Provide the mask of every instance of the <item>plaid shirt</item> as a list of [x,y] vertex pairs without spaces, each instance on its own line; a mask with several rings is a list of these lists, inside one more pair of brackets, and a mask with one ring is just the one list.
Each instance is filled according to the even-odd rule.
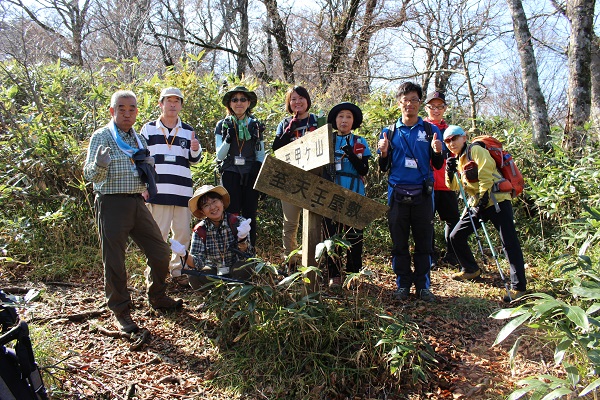
[[[135,166],[131,158],[120,150],[110,131],[109,125],[95,131],[90,140],[86,160],[84,166],[84,176],[86,180],[93,182],[94,191],[103,194],[140,194],[146,190],[146,186],[137,174]],[[110,154],[111,160],[106,169],[95,164],[95,158],[97,150],[100,145],[110,148]],[[117,128],[118,133],[125,143],[134,148],[138,148],[138,144],[134,136],[130,133],[126,133]],[[144,147],[147,146],[145,139],[141,136],[137,135]]]
[[[232,244],[237,249],[238,238],[234,236],[233,232],[228,223],[228,214],[224,212],[224,218],[222,222],[218,227],[207,218],[201,222],[206,230],[206,243],[194,228],[191,241],[190,254],[193,258],[196,268],[202,268],[206,266],[213,267],[231,267],[239,258],[235,253],[229,250]],[[251,252],[252,248],[250,244],[248,235],[245,240],[248,245],[247,253]],[[245,218],[238,216],[238,226]]]

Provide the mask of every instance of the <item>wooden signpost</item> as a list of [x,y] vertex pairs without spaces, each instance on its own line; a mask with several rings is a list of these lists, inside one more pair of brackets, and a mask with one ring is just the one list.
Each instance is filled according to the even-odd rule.
[[[254,188],[260,191],[303,208],[302,264],[308,266],[315,263],[315,247],[320,241],[322,216],[355,228],[362,229],[372,221],[387,211],[387,206],[351,191],[308,171],[333,162],[333,143],[331,126],[327,125],[275,151],[275,157],[266,157],[256,181]],[[311,294],[319,289],[315,276],[309,276],[310,284],[306,290]]]
[[327,124],[314,131],[309,133],[281,148],[274,152],[275,157],[305,171],[313,170],[319,167],[332,163],[334,159],[334,147],[333,132],[330,124]]

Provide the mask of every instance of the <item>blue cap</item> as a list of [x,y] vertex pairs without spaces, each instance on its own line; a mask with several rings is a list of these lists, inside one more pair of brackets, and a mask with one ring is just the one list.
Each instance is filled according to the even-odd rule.
[[449,125],[444,132],[443,139],[445,140],[448,138],[455,136],[466,136],[466,134],[464,130],[459,126],[455,125]]

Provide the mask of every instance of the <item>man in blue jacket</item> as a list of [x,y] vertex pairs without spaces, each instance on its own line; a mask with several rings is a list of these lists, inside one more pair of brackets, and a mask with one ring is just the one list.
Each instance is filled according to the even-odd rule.
[[[398,88],[396,96],[402,115],[394,125],[383,129],[378,142],[379,164],[381,171],[389,171],[388,188],[388,204],[390,208],[388,219],[390,233],[393,244],[392,255],[392,268],[397,276],[396,280],[397,288],[393,296],[400,301],[408,299],[411,286],[415,285],[417,295],[422,301],[435,302],[435,297],[430,290],[430,272],[432,248],[434,207],[433,202],[433,168],[440,169],[443,163],[441,135],[439,129],[435,126],[423,121],[418,114],[422,96],[421,86],[408,81]],[[411,258],[409,244],[411,230],[414,242],[414,253]],[[414,272],[411,268],[411,261],[414,262]]]

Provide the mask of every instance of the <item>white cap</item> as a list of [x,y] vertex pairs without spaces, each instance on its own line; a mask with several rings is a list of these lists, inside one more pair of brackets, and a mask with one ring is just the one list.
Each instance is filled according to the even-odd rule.
[[174,96],[179,97],[183,102],[183,95],[180,89],[174,87],[170,87],[162,90],[160,94],[159,101],[160,102],[162,102],[165,97]]

